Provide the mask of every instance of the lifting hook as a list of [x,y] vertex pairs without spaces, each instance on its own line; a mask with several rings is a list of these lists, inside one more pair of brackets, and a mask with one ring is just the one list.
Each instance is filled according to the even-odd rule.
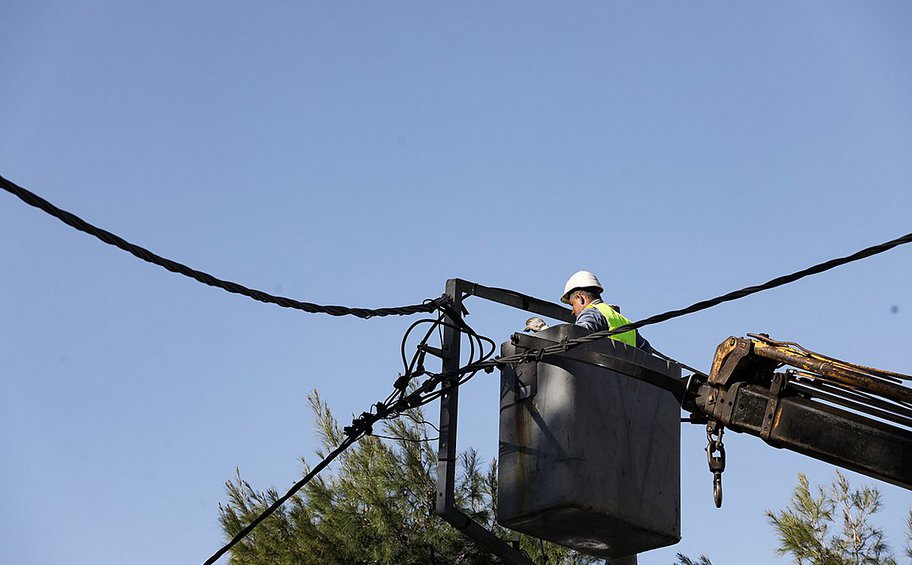
[[714,420],[710,420],[706,425],[708,446],[705,448],[710,472],[713,473],[713,498],[716,508],[720,508],[722,504],[723,493],[722,486],[722,474],[725,470],[726,460],[725,450],[722,438],[724,431],[724,427]]

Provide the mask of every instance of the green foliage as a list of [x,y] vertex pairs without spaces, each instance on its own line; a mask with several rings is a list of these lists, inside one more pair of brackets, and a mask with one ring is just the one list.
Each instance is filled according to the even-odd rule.
[[906,526],[906,530],[907,542],[905,548],[905,552],[906,556],[912,560],[912,510],[910,510],[907,517]]
[[[230,562],[237,565],[268,564],[473,564],[486,565],[500,562],[432,513],[436,487],[436,453],[430,444],[422,412],[416,409],[384,425],[382,435],[400,439],[390,440],[371,436],[364,438],[341,455],[336,461],[338,468],[334,475],[324,471],[233,549]],[[461,453],[456,495],[458,506],[475,520],[505,539],[520,539],[520,547],[537,563],[580,565],[595,563],[594,559],[555,545],[514,533],[497,526],[494,521],[496,497],[496,462],[482,465],[474,449]],[[227,537],[231,538],[281,494],[274,489],[257,491],[237,473],[237,477],[226,484],[230,502],[220,506],[220,522]],[[344,439],[343,431],[315,390],[308,398],[322,445],[317,454],[321,458]],[[309,468],[304,460],[305,474]]]
[[711,561],[704,555],[700,555],[699,560],[694,560],[680,553],[676,554],[677,559],[674,565],[712,565]]
[[846,477],[838,471],[830,487],[818,487],[816,495],[812,493],[807,478],[799,473],[799,481],[788,507],[780,512],[767,511],[767,516],[777,531],[779,540],[778,555],[791,554],[796,563],[819,565],[897,565],[881,530],[873,525],[869,519],[882,508],[881,495],[878,489],[866,487],[854,491]]

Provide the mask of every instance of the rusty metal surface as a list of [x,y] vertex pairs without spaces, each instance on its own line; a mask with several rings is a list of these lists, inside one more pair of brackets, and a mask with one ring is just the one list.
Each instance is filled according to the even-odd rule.
[[869,392],[874,393],[894,401],[907,403],[912,402],[912,390],[899,384],[839,365],[827,360],[818,359],[803,353],[796,352],[760,341],[755,341],[753,347],[753,353],[758,356],[819,374],[820,378],[833,380]]
[[787,341],[778,341],[771,338],[765,334],[758,334],[748,333],[748,337],[779,347],[793,348],[807,355],[817,359],[831,362],[835,365],[870,374],[870,375],[899,383],[905,380],[912,380],[912,376],[896,372],[871,367],[855,363],[852,363],[819,353],[806,348],[795,342]]
[[[763,334],[749,334],[753,339],[730,337],[717,347],[709,378],[684,399],[683,408],[735,431],[758,436],[771,445],[795,451],[905,488],[912,489],[912,390],[902,385],[904,375],[853,364],[810,351],[793,342],[776,341]],[[797,367],[783,372],[775,372],[782,365]]]
[[733,337],[729,337],[717,347],[712,364],[708,381],[724,388],[733,380],[753,382],[766,380],[770,378],[778,363],[758,360],[754,356],[754,340]]
[[703,385],[697,396],[699,410],[716,419],[731,430],[761,437],[766,423],[769,427],[768,437],[765,441],[775,447],[787,449],[855,471],[912,490],[912,432],[796,395],[779,398],[772,416],[766,411],[773,395],[769,389],[759,385],[740,383],[738,387],[733,387],[724,398],[730,399],[732,410],[726,415],[718,402],[710,402],[713,392],[710,385]]

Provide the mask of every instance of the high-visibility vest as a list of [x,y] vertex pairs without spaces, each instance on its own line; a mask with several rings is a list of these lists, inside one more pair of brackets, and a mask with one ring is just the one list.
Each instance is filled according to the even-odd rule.
[[[631,321],[619,313],[606,303],[600,302],[596,304],[591,303],[585,308],[596,308],[605,318],[609,325],[609,329],[612,330],[618,327],[631,323]],[[616,335],[610,337],[631,346],[636,347],[637,339],[636,329]]]

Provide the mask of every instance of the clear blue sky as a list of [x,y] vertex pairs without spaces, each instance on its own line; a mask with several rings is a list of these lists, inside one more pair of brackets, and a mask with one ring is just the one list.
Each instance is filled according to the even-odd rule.
[[[257,288],[315,302],[374,307],[409,304],[441,294],[446,278],[460,277],[556,300],[569,273],[585,267],[601,275],[609,298],[636,319],[760,281],[912,231],[912,5],[906,2],[696,3],[401,3],[35,2],[9,0],[0,7],[0,173],[88,220],[178,261]],[[0,193],[0,485],[0,562],[17,564],[200,563],[222,544],[216,509],[236,468],[255,486],[285,489],[301,475],[300,456],[312,457],[317,443],[304,395],[316,388],[342,419],[386,395],[398,368],[398,342],[410,319],[340,319],[285,310],[208,288],[132,258]],[[644,331],[655,346],[692,365],[708,368],[715,346],[728,336],[761,331],[866,365],[911,372],[912,248],[902,249],[773,291]],[[702,428],[682,428],[683,542],[639,557],[641,565],[670,564],[676,551],[708,554],[717,565],[774,562],[775,536],[762,514],[786,502],[800,471],[818,482],[831,479],[833,467],[730,433],[723,510],[712,507]],[[497,454],[497,381],[483,374],[463,391],[460,446]],[[470,301],[471,323],[499,342],[523,326],[524,313]],[[898,547],[910,492],[880,483],[886,499],[880,522]]]

